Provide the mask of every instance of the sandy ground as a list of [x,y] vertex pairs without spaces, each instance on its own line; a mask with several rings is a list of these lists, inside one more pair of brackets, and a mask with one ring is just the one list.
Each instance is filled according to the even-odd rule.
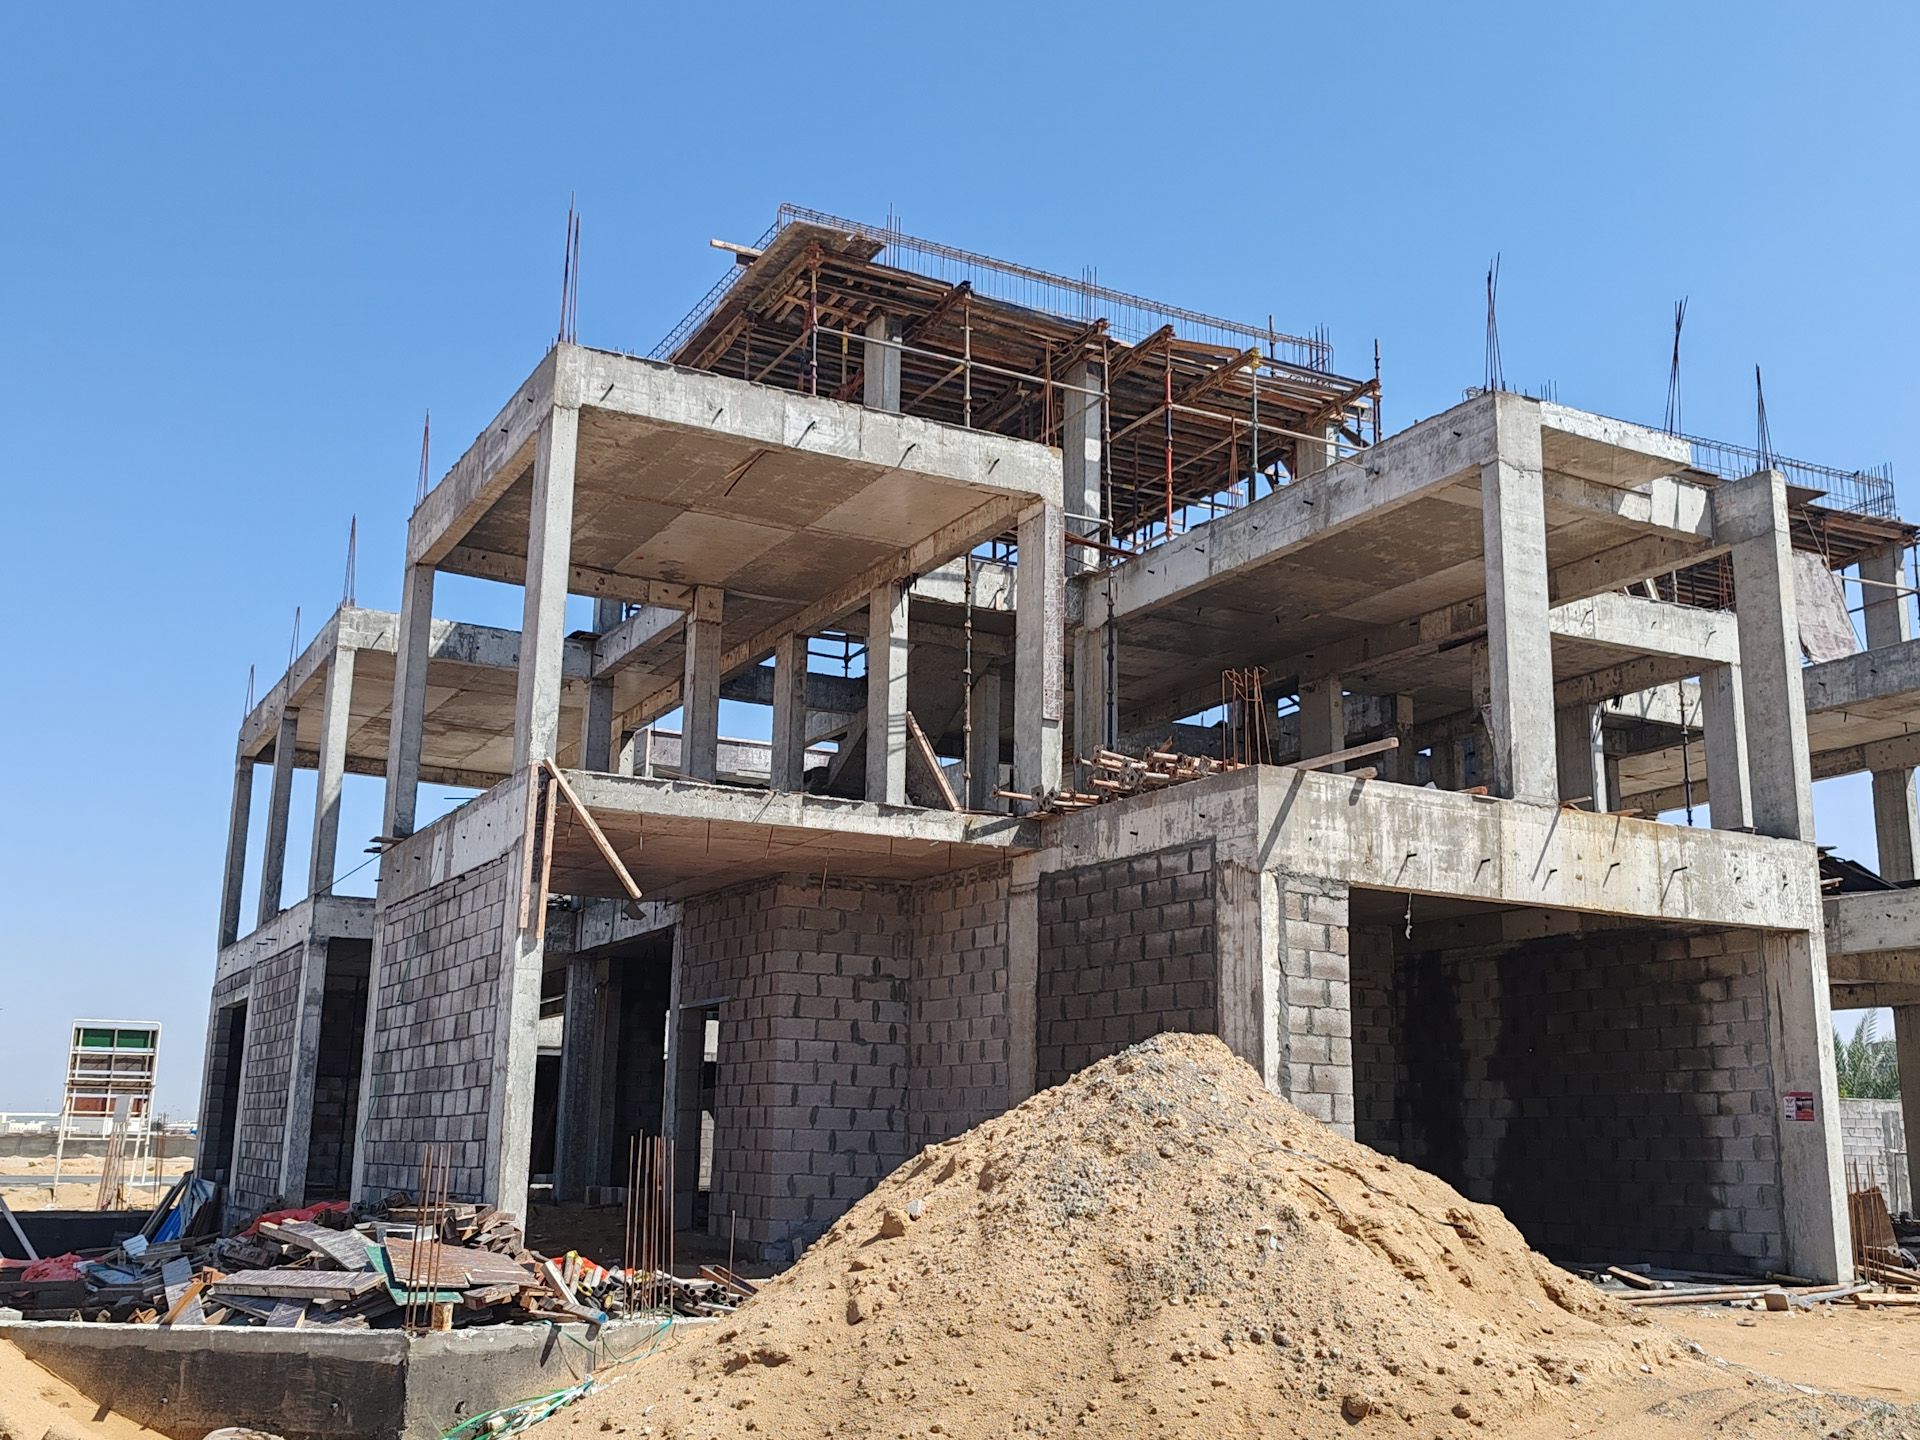
[[[52,1185],[53,1163],[50,1158],[23,1159],[16,1157],[0,1159],[0,1176],[9,1177],[0,1190],[10,1208],[18,1212],[49,1209],[93,1209],[102,1161],[93,1157],[66,1160],[61,1167],[61,1184]],[[175,1158],[153,1168],[156,1173],[143,1176],[137,1170],[126,1187],[126,1198],[130,1209],[156,1203],[173,1181],[193,1165],[189,1158]],[[30,1181],[15,1180],[15,1176],[34,1176]]]
[[82,1437],[95,1437],[99,1440],[131,1440],[135,1437],[153,1437],[160,1434],[113,1413],[101,1414],[98,1405],[27,1359],[12,1345],[0,1340],[0,1440],[78,1440]]
[[1844,1303],[1782,1313],[1738,1311],[1725,1308],[1670,1307],[1659,1323],[1702,1346],[1709,1354],[1795,1384],[1901,1404],[1920,1404],[1920,1307],[1871,1309]]

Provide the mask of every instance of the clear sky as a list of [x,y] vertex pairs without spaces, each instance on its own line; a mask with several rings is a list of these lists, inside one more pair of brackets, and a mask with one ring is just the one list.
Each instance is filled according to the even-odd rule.
[[[708,237],[752,242],[784,200],[875,221],[894,211],[908,231],[1233,317],[1332,332],[1336,368],[1364,374],[1382,342],[1389,430],[1446,407],[1484,376],[1483,270],[1502,253],[1501,342],[1508,384],[1632,419],[1662,419],[1673,301],[1688,296],[1685,428],[1753,443],[1752,366],[1763,365],[1776,450],[1845,467],[1892,460],[1904,487],[1920,475],[1915,443],[1916,9],[1909,5],[1038,5],[412,6],[9,5],[0,22],[0,487],[6,509],[0,747],[9,762],[0,810],[0,1110],[55,1107],[66,1021],[82,1013],[164,1021],[162,1108],[190,1113],[197,1095],[235,731],[253,664],[263,691],[285,665],[298,606],[302,643],[340,600],[348,517],[360,517],[359,602],[396,607],[404,523],[415,489],[422,412],[433,411],[437,470],[453,459],[535,363],[557,327],[563,217],[572,191],[585,215],[578,334],[589,345],[648,350],[725,269]],[[1863,782],[1821,786],[1821,838],[1872,861]],[[440,613],[517,624],[515,594],[472,581],[441,586]],[[341,830],[344,869],[380,818],[362,781]],[[290,869],[305,875],[304,810],[296,808]]]

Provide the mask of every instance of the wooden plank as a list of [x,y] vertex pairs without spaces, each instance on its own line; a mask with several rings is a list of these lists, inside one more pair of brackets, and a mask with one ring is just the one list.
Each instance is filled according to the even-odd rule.
[[339,1231],[309,1222],[292,1221],[271,1227],[274,1237],[305,1250],[325,1257],[345,1271],[372,1270],[373,1264],[368,1249],[369,1241],[357,1231]]
[[170,1327],[176,1324],[197,1326],[206,1324],[206,1316],[198,1298],[208,1282],[202,1277],[194,1277],[180,1292],[177,1298],[170,1296],[170,1306],[159,1323],[162,1327]]
[[464,1290],[476,1287],[509,1286],[524,1288],[536,1285],[539,1281],[526,1266],[492,1251],[474,1248],[421,1243],[416,1257],[415,1243],[402,1240],[389,1240],[386,1248],[396,1274],[405,1284],[410,1279],[418,1285],[441,1289]]
[[202,1283],[196,1279],[192,1262],[183,1256],[176,1255],[164,1261],[161,1271],[167,1306],[161,1324],[171,1324],[177,1316],[182,1317],[182,1323],[196,1325],[204,1323],[204,1312],[197,1299]]
[[1617,1266],[1607,1266],[1604,1273],[1628,1285],[1641,1290],[1657,1290],[1661,1288],[1660,1283],[1648,1277]]
[[381,1278],[374,1272],[323,1271],[283,1268],[274,1270],[241,1271],[218,1280],[211,1289],[216,1296],[260,1296],[278,1299],[323,1300],[353,1300],[381,1286]]
[[1354,759],[1397,750],[1401,741],[1396,737],[1389,737],[1381,740],[1330,752],[1326,754],[1287,763],[1286,768],[1309,770],[1322,769]]

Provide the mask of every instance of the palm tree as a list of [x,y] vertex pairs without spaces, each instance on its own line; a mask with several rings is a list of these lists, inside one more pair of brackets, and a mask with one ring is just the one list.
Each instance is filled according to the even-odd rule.
[[1860,1019],[1850,1040],[1843,1040],[1836,1028],[1835,1047],[1839,1094],[1845,1098],[1894,1099],[1900,1097],[1893,1042],[1878,1038],[1876,1012],[1868,1011]]

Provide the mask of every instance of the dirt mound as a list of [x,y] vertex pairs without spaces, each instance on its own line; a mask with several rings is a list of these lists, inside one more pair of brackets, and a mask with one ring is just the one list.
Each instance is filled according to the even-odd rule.
[[1729,1383],[1666,1331],[1616,1307],[1534,1254],[1498,1210],[1468,1202],[1440,1180],[1338,1136],[1263,1089],[1254,1073],[1213,1037],[1166,1035],[1129,1049],[901,1167],[735,1318],[687,1339],[582,1406],[577,1422],[650,1436],[994,1436],[1072,1431],[1099,1436],[1345,1436],[1354,1432],[1440,1436],[1509,1433],[1561,1414],[1561,1433],[1591,1426],[1596,1394],[1674,1369],[1694,1372],[1694,1390]]

